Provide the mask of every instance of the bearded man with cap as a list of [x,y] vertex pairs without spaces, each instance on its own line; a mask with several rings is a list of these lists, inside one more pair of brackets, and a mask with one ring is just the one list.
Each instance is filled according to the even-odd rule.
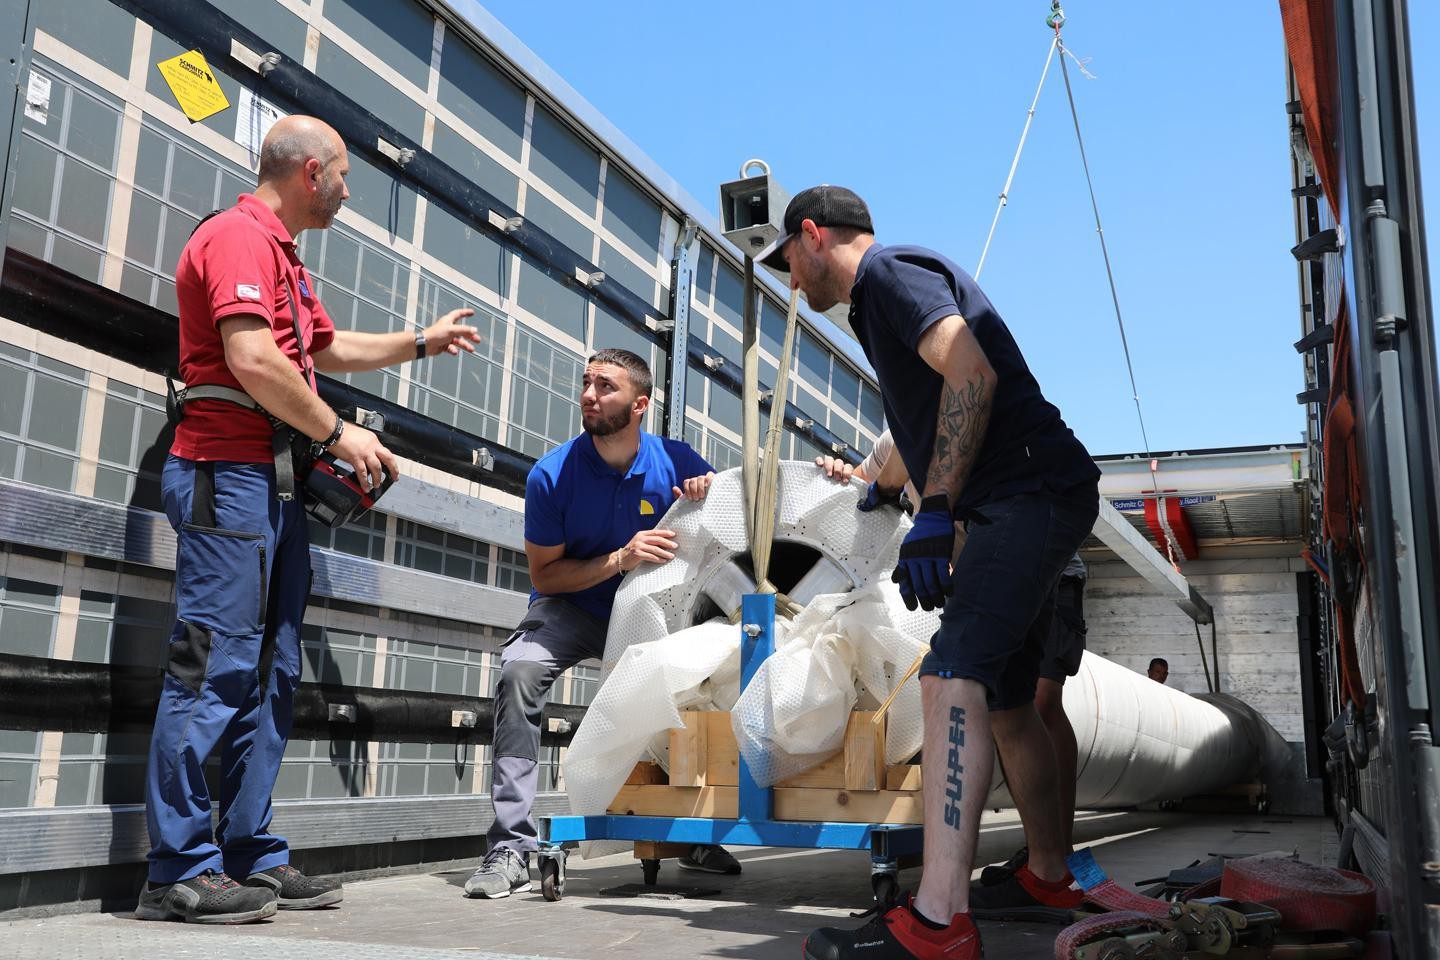
[[[858,930],[823,928],[810,934],[803,950],[812,960],[936,958],[962,960],[983,955],[973,916],[1061,916],[1081,903],[1066,864],[1055,756],[1033,702],[1045,637],[1035,621],[1065,566],[1092,527],[1098,513],[1098,470],[1055,406],[1046,400],[999,313],[967,273],[944,255],[922,247],[877,244],[867,204],[847,188],[823,185],[799,192],[785,210],[782,234],[756,259],[789,275],[816,311],[849,302],[849,322],[876,373],[895,447],[920,495],[912,527],[902,543],[894,578],[908,607],[943,610],[920,673],[925,732],[923,745],[924,871],[919,890],[896,904],[878,904],[874,918]],[[993,772],[993,747],[998,745],[1030,848],[1028,861],[1006,885],[970,890],[980,817]],[[955,520],[965,520],[969,537],[951,569]],[[858,505],[865,510],[892,499],[893,491],[874,490]]]

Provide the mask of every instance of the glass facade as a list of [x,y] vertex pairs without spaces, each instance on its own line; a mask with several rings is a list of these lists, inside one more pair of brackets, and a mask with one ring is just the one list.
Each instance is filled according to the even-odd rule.
[[[475,352],[341,377],[360,389],[533,458],[579,431],[578,395],[585,356],[601,347],[625,347],[648,359],[662,388],[668,356],[664,334],[642,332],[554,268],[497,241],[476,217],[402,176],[387,162],[352,148],[349,203],[330,230],[303,234],[299,250],[338,329],[373,332],[414,329],[459,306],[472,307],[482,336]],[[211,66],[233,107],[197,124],[185,120],[154,64],[194,45],[109,0],[35,1],[37,40],[29,71],[52,85],[49,106],[21,118],[7,221],[9,245],[173,315],[178,254],[200,218],[254,187],[254,158],[235,131],[241,89],[264,90],[233,60],[212,57]],[[437,20],[415,0],[331,0],[313,6],[272,0],[210,0],[213,6],[495,197],[662,317],[669,311],[670,260],[683,213],[596,136],[514,78],[519,74]],[[160,378],[57,341],[36,340],[11,323],[0,328],[0,478],[148,511],[160,509],[158,477],[170,442]],[[45,557],[14,547],[0,550],[0,650],[33,656],[158,667],[173,613],[169,574],[71,554]],[[474,696],[493,694],[502,643],[514,625],[461,623],[314,598],[302,641],[306,681]],[[281,799],[485,793],[490,773],[488,749],[296,740],[290,744],[275,794]],[[528,595],[531,584],[524,553],[509,536],[379,512],[335,530],[312,527],[313,547],[452,580]],[[143,735],[66,735],[52,743],[39,733],[0,732],[0,807],[137,802],[147,741]],[[795,363],[795,402],[863,452],[883,424],[875,387],[820,340],[805,333]],[[702,238],[696,263],[691,330],[712,352],[739,363],[743,296],[740,267],[709,238]],[[740,401],[694,367],[688,376],[686,439],[719,470],[740,464]],[[761,307],[762,379],[774,382],[785,307],[767,296]],[[599,666],[582,663],[556,683],[553,700],[589,704],[599,684]],[[558,786],[560,749],[545,748],[541,763],[542,790]],[[786,456],[813,457],[820,448],[793,432],[781,447]],[[658,388],[648,426],[658,428],[670,399]],[[481,489],[478,495],[510,510],[515,501]]]

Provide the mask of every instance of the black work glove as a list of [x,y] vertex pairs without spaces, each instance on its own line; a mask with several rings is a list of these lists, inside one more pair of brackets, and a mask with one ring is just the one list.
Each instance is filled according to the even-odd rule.
[[915,516],[912,528],[905,537],[900,548],[898,562],[891,579],[898,584],[902,599],[909,610],[915,610],[917,606],[927,611],[943,608],[951,589],[950,561],[954,546],[954,521],[946,498],[943,494],[924,497]]

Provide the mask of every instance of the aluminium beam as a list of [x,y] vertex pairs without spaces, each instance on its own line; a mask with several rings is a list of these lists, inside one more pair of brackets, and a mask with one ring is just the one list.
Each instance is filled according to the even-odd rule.
[[1102,495],[1099,499],[1099,513],[1093,531],[1095,536],[1157,590],[1160,594],[1173,602],[1197,624],[1212,624],[1214,620],[1212,607],[1194,588],[1110,503]]

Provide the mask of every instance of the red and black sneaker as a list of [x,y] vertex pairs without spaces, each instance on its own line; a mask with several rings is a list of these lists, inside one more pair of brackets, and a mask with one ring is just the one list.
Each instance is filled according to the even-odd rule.
[[1073,877],[1067,872],[1062,880],[1053,882],[1043,880],[1036,876],[1026,864],[996,884],[985,886],[972,886],[970,892],[970,914],[979,919],[1014,920],[1070,924],[1083,903],[1083,893],[1073,886]]
[[915,913],[911,896],[906,894],[895,904],[878,904],[867,913],[875,914],[865,925],[853,930],[822,928],[811,933],[805,940],[803,954],[807,960],[984,960],[979,931],[968,914],[955,914],[948,926],[940,927]]
[[1028,845],[1020,848],[1007,860],[1003,864],[986,866],[981,872],[979,884],[983,886],[992,886],[1003,882],[1028,862]]

